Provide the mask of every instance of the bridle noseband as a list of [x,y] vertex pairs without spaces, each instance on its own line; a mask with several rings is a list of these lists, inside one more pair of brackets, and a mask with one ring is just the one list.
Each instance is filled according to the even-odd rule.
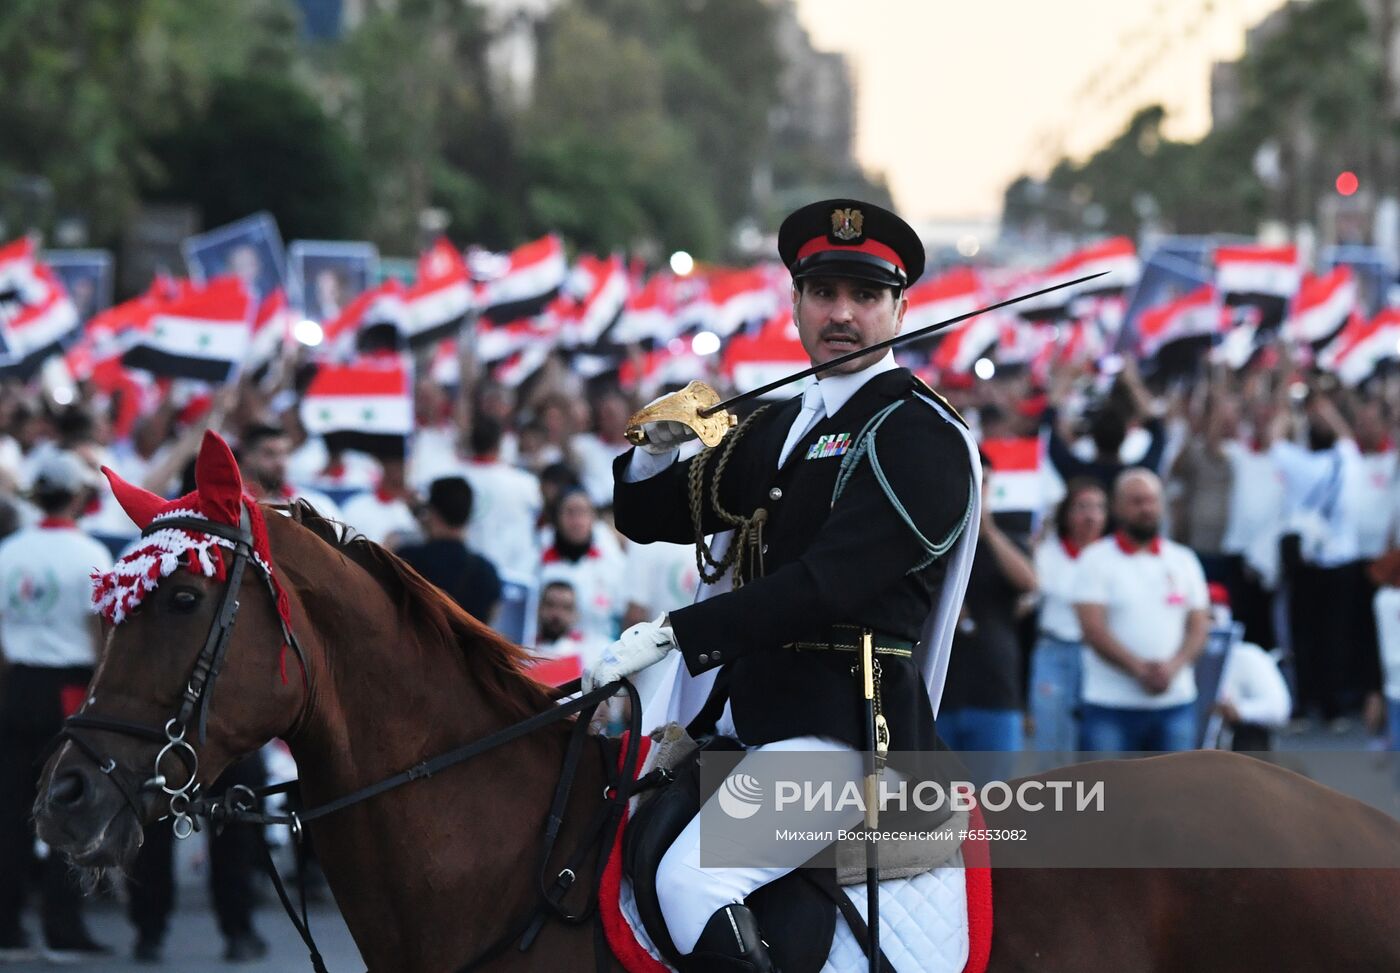
[[[112,781],[140,821],[145,819],[140,794],[157,791],[169,796],[169,815],[176,838],[187,838],[196,828],[189,806],[198,793],[198,754],[186,737],[193,719],[198,744],[205,744],[209,706],[215,684],[222,668],[240,603],[238,598],[245,570],[251,562],[275,595],[275,585],[267,569],[255,556],[248,508],[241,505],[240,525],[235,527],[197,517],[177,516],[155,520],[141,531],[143,538],[160,531],[176,529],[213,536],[230,542],[232,559],[226,573],[227,582],[210,629],[186,683],[176,713],[159,729],[141,723],[80,711],[68,717],[57,739],[70,741]],[[79,734],[79,730],[105,731],[161,743],[150,777],[144,780],[99,751]],[[172,788],[160,768],[168,753],[176,755],[185,765],[189,775],[181,786]],[[306,657],[290,628],[284,628],[284,637],[295,652],[306,675]]]

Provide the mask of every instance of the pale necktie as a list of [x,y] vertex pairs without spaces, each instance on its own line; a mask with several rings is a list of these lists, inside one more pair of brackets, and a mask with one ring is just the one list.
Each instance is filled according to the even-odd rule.
[[803,392],[801,409],[789,431],[778,460],[779,468],[785,463],[791,452],[813,427],[825,417],[824,401],[817,382],[812,382]]

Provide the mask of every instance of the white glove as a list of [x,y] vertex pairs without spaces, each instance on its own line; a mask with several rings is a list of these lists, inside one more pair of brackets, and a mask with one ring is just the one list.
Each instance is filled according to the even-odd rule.
[[654,621],[638,623],[623,631],[618,639],[609,646],[592,666],[585,670],[582,679],[583,692],[588,692],[598,687],[636,673],[661,661],[677,647],[674,634],[667,621],[667,617],[664,613]]
[[642,428],[648,440],[640,448],[654,455],[660,455],[676,449],[683,443],[698,436],[688,425],[676,421],[662,420],[643,424]]

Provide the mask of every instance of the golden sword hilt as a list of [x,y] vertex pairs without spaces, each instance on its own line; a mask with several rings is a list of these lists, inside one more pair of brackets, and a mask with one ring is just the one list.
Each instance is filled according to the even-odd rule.
[[716,406],[722,401],[715,389],[701,381],[692,381],[682,389],[662,397],[634,414],[629,420],[625,432],[626,439],[634,446],[640,446],[648,442],[644,427],[648,423],[663,421],[679,422],[692,429],[706,447],[716,446],[737,422],[736,416],[728,411],[719,411],[703,417],[700,412]]

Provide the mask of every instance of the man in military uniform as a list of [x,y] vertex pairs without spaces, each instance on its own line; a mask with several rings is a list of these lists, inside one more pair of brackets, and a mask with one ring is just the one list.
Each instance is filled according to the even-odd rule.
[[[855,752],[869,747],[860,681],[851,674],[862,632],[871,631],[881,674],[879,692],[893,750],[933,750],[936,699],[975,541],[978,502],[976,450],[960,418],[885,350],[823,372],[800,396],[759,411],[716,448],[679,463],[676,446],[692,433],[681,422],[647,424],[647,444],[620,456],[615,465],[615,515],[617,528],[635,542],[687,542],[736,527],[728,559],[735,570],[734,589],[626,630],[587,674],[590,686],[638,672],[678,650],[692,675],[720,666],[717,690],[729,694],[724,719],[747,749]],[[793,276],[792,303],[800,340],[816,365],[897,335],[907,306],[905,291],[922,273],[925,253],[916,233],[898,216],[865,202],[840,199],[813,203],[788,216],[779,232],[779,253]],[[658,895],[673,942],[694,969],[770,970],[772,964],[743,898],[789,869],[700,867],[698,817],[667,852],[658,874]],[[696,491],[690,479],[696,463],[703,464]]]

